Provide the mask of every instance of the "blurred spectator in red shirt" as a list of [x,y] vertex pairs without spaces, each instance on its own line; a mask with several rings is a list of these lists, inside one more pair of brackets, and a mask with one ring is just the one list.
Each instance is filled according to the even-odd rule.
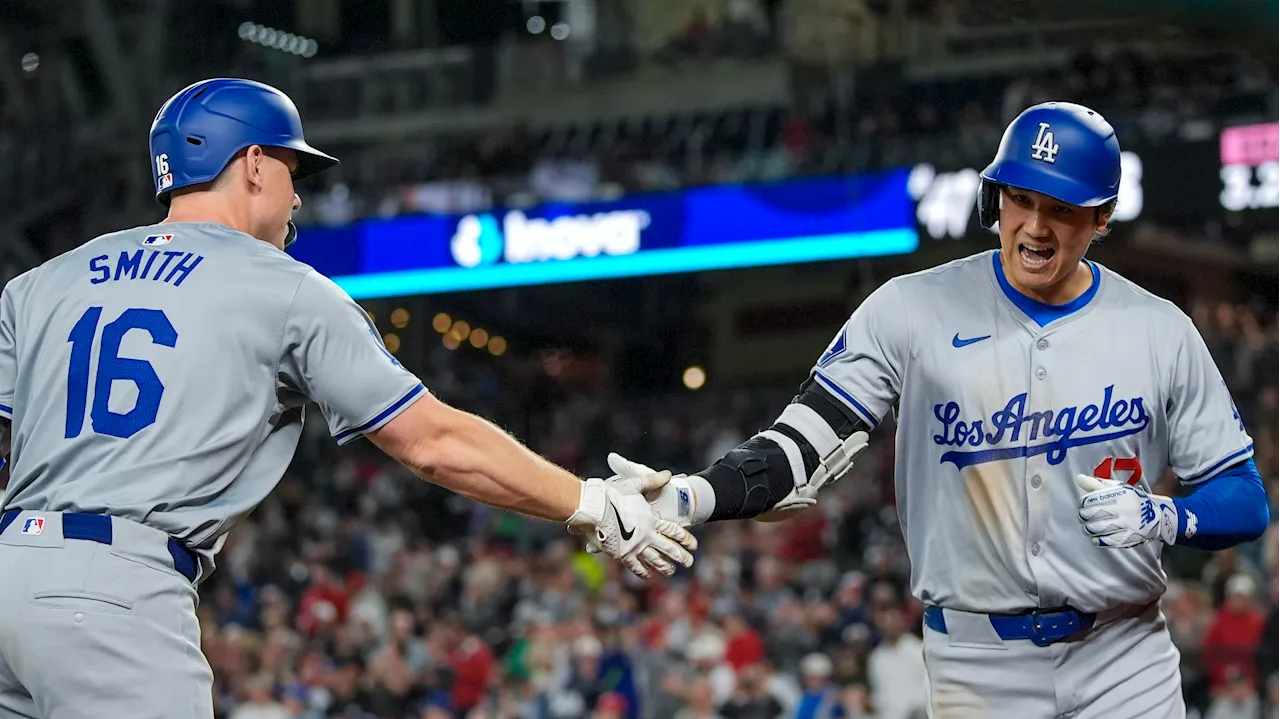
[[302,632],[313,635],[325,627],[342,624],[345,620],[348,606],[348,598],[343,585],[338,582],[330,570],[323,565],[316,563],[310,567],[311,582],[302,595],[299,604],[298,627]]
[[1229,673],[1235,670],[1255,688],[1257,684],[1254,667],[1254,659],[1260,639],[1265,617],[1256,604],[1254,594],[1256,589],[1254,580],[1246,574],[1236,574],[1225,583],[1225,602],[1216,612],[1205,634],[1202,652],[1202,658],[1210,680],[1211,689],[1218,690],[1226,684]]
[[451,696],[455,710],[464,714],[480,703],[484,697],[493,674],[494,658],[488,644],[473,635],[465,635],[459,630],[455,629],[450,632],[460,641],[452,642],[456,647],[450,658],[455,678]]
[[740,673],[744,667],[761,662],[765,657],[765,648],[762,636],[741,617],[736,615],[730,615],[725,617],[723,624],[727,643],[724,660]]

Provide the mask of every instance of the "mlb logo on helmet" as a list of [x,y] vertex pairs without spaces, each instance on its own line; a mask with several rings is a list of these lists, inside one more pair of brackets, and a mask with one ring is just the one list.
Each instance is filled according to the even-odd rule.
[[22,533],[32,535],[38,535],[42,534],[45,523],[44,517],[29,517],[25,522],[23,526]]
[[159,190],[162,191],[170,188],[173,184],[173,176],[171,172],[158,177],[158,182]]
[[174,236],[173,234],[163,234],[161,235],[154,235],[148,236],[144,239],[142,244],[147,245],[162,245],[169,244],[172,240]]

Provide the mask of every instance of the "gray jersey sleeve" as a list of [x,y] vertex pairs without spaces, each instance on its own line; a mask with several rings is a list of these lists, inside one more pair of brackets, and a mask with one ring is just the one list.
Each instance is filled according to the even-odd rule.
[[910,347],[909,317],[897,281],[890,281],[873,291],[856,310],[820,358],[813,370],[815,380],[854,411],[870,426],[877,426],[881,420],[897,403]]
[[380,427],[427,393],[416,376],[405,369],[385,347],[375,327],[363,309],[332,281],[313,271],[304,277],[294,298],[286,324],[281,372],[300,392],[319,405],[326,418],[331,434],[341,445]]
[[1195,483],[1210,478],[1221,471],[1252,456],[1253,444],[1226,385],[1202,338],[1190,320],[1184,316],[1175,354],[1169,391],[1169,464],[1183,483]]
[[15,297],[19,284],[16,280],[8,283],[0,295],[0,467],[4,466],[10,453],[11,430],[18,364],[16,339],[17,335]]
[[15,306],[18,281],[14,280],[7,284],[0,296],[0,421],[7,425],[12,418],[18,368],[17,347],[16,341],[17,331],[16,323],[17,313]]

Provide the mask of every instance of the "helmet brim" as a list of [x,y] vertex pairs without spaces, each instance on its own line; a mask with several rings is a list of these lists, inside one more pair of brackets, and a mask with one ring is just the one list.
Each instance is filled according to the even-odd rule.
[[284,146],[297,152],[297,167],[292,176],[294,180],[300,180],[340,164],[340,160],[312,147],[304,141],[298,140]]
[[1099,195],[1096,190],[1081,182],[1056,172],[1051,164],[1045,163],[1045,167],[1036,167],[1032,168],[1020,163],[1006,162],[992,164],[980,174],[983,179],[998,184],[1039,192],[1069,204],[1081,207],[1098,207],[1116,198],[1118,193]]

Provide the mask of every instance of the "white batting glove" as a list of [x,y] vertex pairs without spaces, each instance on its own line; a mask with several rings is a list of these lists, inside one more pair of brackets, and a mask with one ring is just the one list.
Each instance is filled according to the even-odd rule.
[[[697,549],[697,540],[678,524],[655,516],[641,493],[625,494],[598,477],[584,481],[579,507],[567,522],[573,531],[590,535],[598,550],[620,562],[638,576],[648,579],[654,571],[670,576],[675,570],[674,562],[689,568],[693,562],[691,552]],[[662,472],[635,482],[635,486],[659,489],[670,481],[670,472]]]
[[611,452],[607,458],[608,465],[616,474],[606,481],[623,493],[642,494],[649,503],[651,509],[656,516],[676,523],[682,527],[690,527],[693,523],[697,498],[691,487],[688,475],[680,474],[672,475],[669,482],[656,486],[645,479],[657,473],[654,469]]
[[[641,495],[649,504],[650,509],[657,518],[673,522],[681,527],[692,526],[696,499],[686,475],[672,475],[668,472],[659,472],[643,464],[629,460],[616,453],[610,453],[607,458],[608,465],[616,474],[605,481],[607,485],[626,495]],[[593,534],[587,534],[586,551],[590,554],[600,553],[601,549]],[[663,475],[670,475],[669,481],[654,481]]]
[[1150,494],[1140,488],[1118,481],[1081,474],[1076,477],[1076,484],[1086,493],[1080,501],[1079,516],[1085,532],[1096,546],[1111,548],[1128,548],[1159,540],[1171,545],[1176,540],[1178,525],[1178,512],[1171,499],[1165,496]]

